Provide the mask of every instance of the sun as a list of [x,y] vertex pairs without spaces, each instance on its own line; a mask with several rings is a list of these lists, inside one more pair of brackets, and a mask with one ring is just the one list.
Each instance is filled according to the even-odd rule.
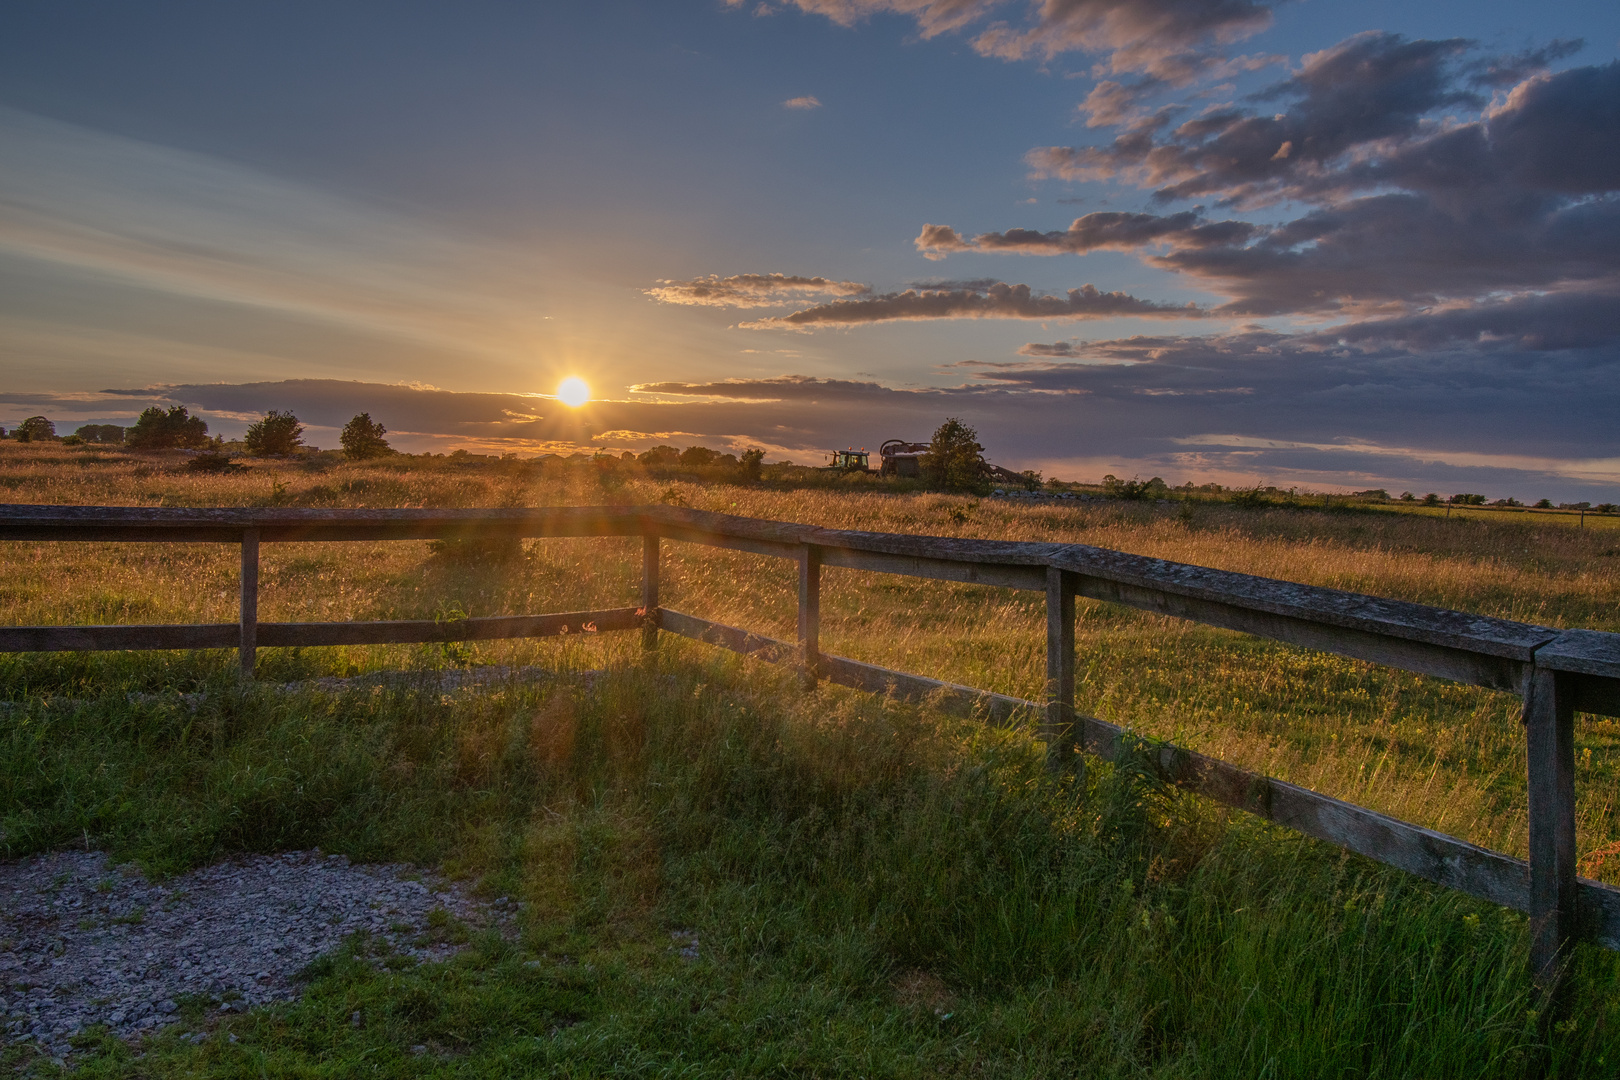
[[584,380],[576,376],[572,376],[563,380],[557,388],[556,397],[568,406],[575,407],[580,407],[590,400],[591,392]]

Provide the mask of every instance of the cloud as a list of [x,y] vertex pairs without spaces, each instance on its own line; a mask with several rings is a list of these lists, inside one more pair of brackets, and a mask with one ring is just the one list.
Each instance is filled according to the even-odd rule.
[[870,286],[855,282],[773,273],[769,274],[745,274],[726,277],[711,275],[685,281],[661,280],[658,286],[644,291],[659,302],[682,305],[745,308],[776,306],[814,296],[856,297],[871,292]]
[[[1304,205],[1297,217],[1261,222],[1209,217],[1202,207],[1172,212],[1089,214],[1062,230],[1015,229],[966,237],[950,225],[927,224],[914,243],[923,255],[937,260],[962,251],[1075,256],[1096,250],[1137,251],[1143,261],[1228,299],[1213,314],[1245,316],[1406,313],[1535,292],[1620,291],[1620,63],[1530,74],[1490,106],[1475,91],[1482,73],[1530,70],[1570,51],[1568,42],[1506,58],[1474,59],[1466,40],[1414,41],[1382,32],[1361,34],[1306,58],[1297,72],[1240,106],[1226,105],[1172,127],[1163,112],[1130,121],[1109,146],[1039,148],[1028,156],[1037,176],[1114,180],[1150,188],[1157,204],[1212,197],[1225,209]],[[1281,112],[1264,111],[1252,102],[1283,102]],[[1473,118],[1434,115],[1443,110],[1473,111]]]
[[1122,292],[1102,292],[1090,283],[1059,296],[1035,294],[1028,285],[997,282],[987,288],[913,289],[860,299],[833,301],[785,315],[739,324],[749,329],[809,329],[822,326],[845,327],[900,320],[969,319],[1044,319],[1067,320],[1125,317],[1158,318],[1201,318],[1207,313],[1193,305],[1175,306],[1144,300]]
[[[1244,0],[1035,0],[1027,5],[1027,16],[1016,24],[997,17],[1019,8],[1009,0],[786,0],[804,13],[820,15],[846,27],[878,14],[896,14],[914,19],[920,36],[927,40],[946,33],[972,32],[971,45],[981,55],[1010,60],[1048,60],[1070,51],[1106,57],[1103,67],[1114,72],[1142,72],[1178,86],[1229,63],[1217,50],[1268,28],[1272,20],[1270,5]],[[726,0],[727,7],[742,8],[748,0]]]
[[1142,213],[1097,212],[1075,219],[1067,230],[1043,232],[1021,229],[981,234],[966,241],[951,227],[926,224],[914,243],[919,252],[932,259],[944,258],[949,253],[968,251],[1048,255],[1081,254],[1095,250],[1129,251],[1165,241],[1189,248],[1241,245],[1263,230],[1243,221],[1206,222],[1198,212],[1185,211],[1165,216]]
[[699,383],[669,381],[638,385],[632,388],[633,392],[646,394],[750,401],[821,400],[858,397],[863,398],[896,392],[875,381],[859,381],[828,379],[796,375],[760,379],[731,379]]
[[806,95],[788,99],[781,103],[784,108],[796,110],[810,110],[819,108],[823,105],[814,95]]

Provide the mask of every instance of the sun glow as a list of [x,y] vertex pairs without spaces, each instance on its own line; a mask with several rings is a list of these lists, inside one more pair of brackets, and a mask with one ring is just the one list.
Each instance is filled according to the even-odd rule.
[[589,401],[591,397],[590,389],[583,379],[576,377],[569,377],[562,381],[557,388],[556,397],[568,406],[579,407]]

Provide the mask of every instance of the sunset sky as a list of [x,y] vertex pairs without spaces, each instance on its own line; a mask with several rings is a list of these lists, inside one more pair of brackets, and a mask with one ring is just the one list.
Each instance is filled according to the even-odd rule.
[[[948,415],[975,425],[992,461],[1068,479],[1157,474],[1167,479],[1620,502],[1620,3],[1089,0],[660,0],[656,2],[248,4],[10,0],[0,11],[0,425],[43,412],[65,433],[83,422],[128,423],[146,405],[184,403],[229,437],[266,409],[294,409],[324,446],[354,412],[369,411],[401,449],[519,452],[700,443],[818,464],[831,448],[926,436]],[[595,400],[575,410],[552,396],[569,375],[587,380]]]

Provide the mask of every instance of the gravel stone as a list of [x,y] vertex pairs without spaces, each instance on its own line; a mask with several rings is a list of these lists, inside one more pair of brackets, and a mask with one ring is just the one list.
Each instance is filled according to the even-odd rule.
[[223,1014],[296,997],[302,985],[294,978],[311,960],[338,947],[351,934],[364,930],[385,942],[392,952],[424,961],[445,960],[461,947],[425,938],[429,913],[439,907],[471,926],[511,931],[515,905],[496,906],[471,898],[462,888],[416,868],[397,864],[355,865],[343,857],[308,851],[238,858],[152,884],[132,865],[113,867],[103,853],[67,851],[0,864],[0,1044],[36,1041],[41,1051],[58,1057],[69,1052],[68,1039],[89,1025],[105,1024],[121,1037],[133,1038],[175,1021],[182,998],[205,1000]]

